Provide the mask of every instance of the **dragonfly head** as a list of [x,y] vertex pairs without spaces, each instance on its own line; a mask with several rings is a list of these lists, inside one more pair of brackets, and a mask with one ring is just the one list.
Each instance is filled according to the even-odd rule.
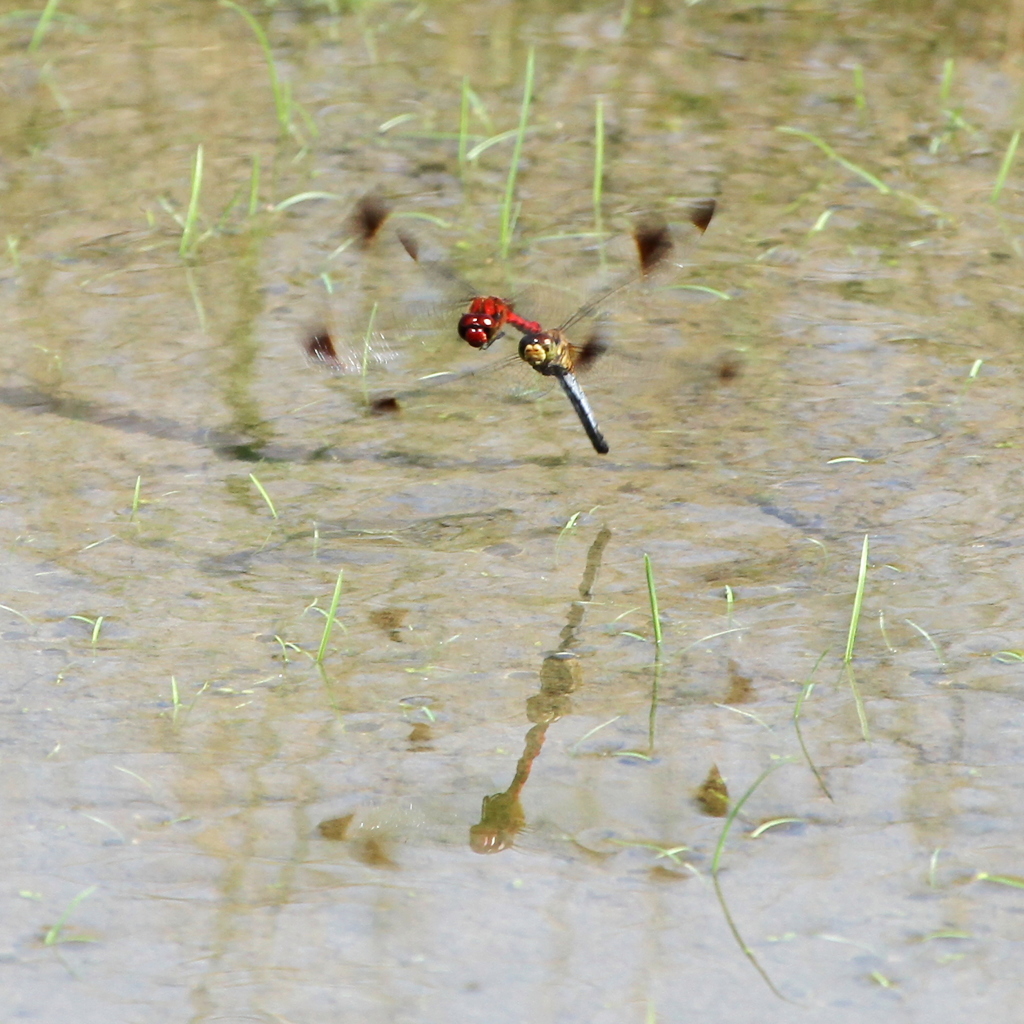
[[545,375],[551,375],[558,372],[558,355],[561,344],[560,335],[556,332],[541,331],[541,332],[524,334],[519,344],[519,355],[521,359],[538,372]]
[[519,357],[540,374],[551,376],[573,372],[576,366],[577,351],[559,329],[524,334],[519,347]]
[[500,336],[502,328],[507,321],[511,307],[504,299],[490,297],[477,297],[472,300],[469,310],[459,319],[458,332],[461,338],[474,348],[486,349]]

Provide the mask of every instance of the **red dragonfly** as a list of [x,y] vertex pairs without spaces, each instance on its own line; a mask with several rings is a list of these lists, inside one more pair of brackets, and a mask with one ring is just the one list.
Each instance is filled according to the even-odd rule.
[[[516,357],[456,376],[457,380],[487,371],[505,363],[524,363],[539,374],[556,380],[569,400],[596,452],[606,454],[609,448],[576,375],[594,363],[608,348],[600,333],[593,333],[586,342],[578,346],[569,341],[567,334],[583,320],[593,315],[609,298],[647,276],[664,263],[674,247],[671,234],[663,218],[650,215],[637,222],[633,235],[637,250],[639,267],[586,303],[555,329],[545,330],[538,321],[531,321],[515,312],[511,302],[494,296],[472,296],[469,311],[461,315],[458,327],[459,336],[475,349],[485,350],[500,336],[507,325],[522,334]],[[306,341],[306,352],[311,359],[337,371],[348,369],[339,357],[329,333],[322,329]],[[452,375],[445,375],[443,379],[407,392],[381,397],[371,403],[371,411],[378,413],[398,411],[403,399],[411,398],[452,379]],[[690,207],[687,218],[703,235],[715,212],[715,200],[705,200]],[[467,288],[460,278],[443,264],[432,262],[425,265],[430,273]],[[399,237],[408,254],[419,263],[419,248],[414,237],[399,231]],[[374,223],[384,223],[381,216]]]
[[[505,326],[514,327],[522,333],[540,330],[540,325],[517,314],[514,309],[512,301],[495,296],[482,296],[447,264],[439,261],[432,261],[421,265],[446,290],[456,290],[464,296],[461,304],[469,303],[469,309],[461,316],[458,326],[458,335],[473,348],[486,349],[501,335]],[[364,247],[374,240],[392,212],[391,205],[377,193],[368,193],[358,200],[349,222],[351,233],[357,242]],[[399,230],[395,233],[411,258],[420,263],[419,244],[415,237],[406,231]]]

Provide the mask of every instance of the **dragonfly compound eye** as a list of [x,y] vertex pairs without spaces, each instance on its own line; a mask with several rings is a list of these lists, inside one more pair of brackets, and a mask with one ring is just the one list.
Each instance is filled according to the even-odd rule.
[[470,313],[462,316],[459,323],[458,332],[461,338],[474,348],[486,348],[494,340],[499,324],[491,317]]

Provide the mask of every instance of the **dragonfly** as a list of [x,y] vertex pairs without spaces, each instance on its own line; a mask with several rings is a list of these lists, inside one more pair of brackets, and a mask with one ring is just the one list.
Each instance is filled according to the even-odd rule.
[[[595,315],[609,299],[647,277],[666,262],[674,247],[670,229],[662,216],[651,214],[638,219],[632,232],[638,259],[638,267],[582,305],[556,328],[545,329],[540,321],[530,320],[515,311],[510,301],[494,296],[475,295],[455,272],[437,260],[423,264],[430,274],[460,287],[469,298],[469,310],[460,316],[458,334],[472,348],[485,351],[509,326],[521,333],[516,356],[459,374],[435,375],[424,385],[401,393],[380,396],[370,403],[371,412],[379,414],[399,412],[402,403],[452,381],[480,376],[500,367],[518,363],[559,384],[597,454],[607,454],[610,449],[576,374],[590,368],[609,348],[601,331],[593,331],[581,345],[574,344],[568,336],[582,321]],[[308,338],[305,347],[310,360],[337,372],[350,372],[350,364],[340,358],[329,331],[321,328]],[[703,234],[711,222],[717,204],[709,199],[693,204],[687,211],[689,221]],[[420,264],[419,244],[411,234],[401,230],[398,237],[409,256]]]
[[[516,312],[512,300],[480,294],[448,264],[441,261],[421,262],[419,242],[409,231],[398,229],[396,235],[408,254],[447,292],[460,292],[463,299],[456,304],[470,306],[460,317],[457,328],[459,337],[474,349],[486,349],[502,334],[506,325],[523,332],[540,330],[540,325],[521,316]],[[392,213],[392,205],[378,193],[370,192],[358,199],[349,220],[349,232],[356,243],[365,248],[376,238]]]

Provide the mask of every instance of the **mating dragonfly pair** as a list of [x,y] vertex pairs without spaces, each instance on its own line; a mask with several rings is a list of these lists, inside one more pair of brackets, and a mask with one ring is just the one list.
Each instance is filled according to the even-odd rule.
[[[638,221],[633,232],[639,266],[579,308],[558,327],[550,330],[516,312],[511,301],[494,296],[479,295],[449,268],[430,264],[432,272],[459,286],[469,307],[460,318],[457,330],[461,339],[476,350],[487,350],[509,327],[521,333],[516,359],[543,376],[555,379],[570,402],[595,451],[604,455],[610,450],[576,375],[591,365],[606,351],[606,343],[597,332],[581,345],[572,344],[567,335],[581,321],[595,314],[605,301],[649,275],[666,261],[674,246],[668,224],[659,216],[650,215]],[[368,243],[380,231],[390,211],[384,201],[370,195],[359,202],[353,220],[359,239]],[[349,369],[340,359],[329,331],[321,328],[306,341],[306,353],[312,361],[340,373]],[[687,218],[702,235],[715,215],[715,200],[705,200],[690,206]],[[414,391],[375,399],[370,408],[379,413],[398,411],[402,399],[418,393]],[[409,257],[421,263],[418,241],[408,233],[400,230],[398,236]]]

